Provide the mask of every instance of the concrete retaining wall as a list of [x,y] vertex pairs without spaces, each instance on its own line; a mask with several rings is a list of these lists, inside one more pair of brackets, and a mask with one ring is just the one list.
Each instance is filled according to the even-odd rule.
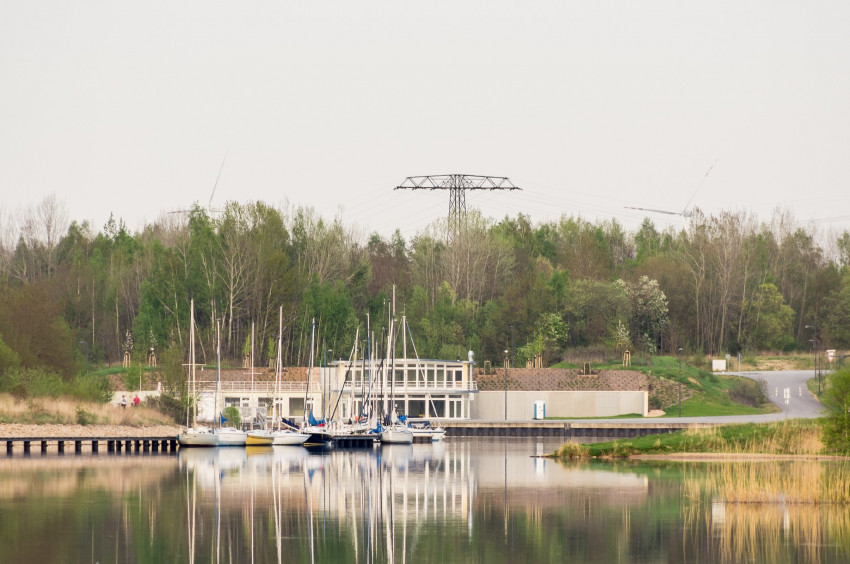
[[[574,417],[578,418],[607,417],[628,414],[637,414],[646,416],[648,412],[648,392],[642,391],[509,391],[507,395],[507,420],[531,420],[533,416],[534,401],[546,401],[546,417]],[[489,391],[482,391],[474,396],[474,400],[471,404],[471,419],[492,420],[504,419],[505,413],[505,392]]]

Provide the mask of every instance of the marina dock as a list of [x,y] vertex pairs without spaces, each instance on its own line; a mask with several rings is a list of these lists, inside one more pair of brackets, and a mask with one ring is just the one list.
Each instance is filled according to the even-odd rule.
[[702,423],[678,423],[658,421],[634,422],[598,422],[551,420],[517,421],[505,421],[445,420],[440,423],[446,429],[447,437],[557,437],[566,441],[575,438],[631,438],[649,435],[669,433],[685,429],[707,427],[713,425]]
[[60,454],[66,452],[66,446],[73,445],[73,453],[82,453],[85,445],[89,447],[90,452],[97,453],[104,447],[107,452],[119,452],[123,450],[127,452],[176,452],[179,447],[176,436],[162,437],[45,437],[0,437],[0,443],[5,442],[6,452],[8,456],[14,452],[16,443],[21,445],[24,453],[31,453],[33,444],[37,444],[40,452],[47,453],[50,446],[55,446],[56,451]]

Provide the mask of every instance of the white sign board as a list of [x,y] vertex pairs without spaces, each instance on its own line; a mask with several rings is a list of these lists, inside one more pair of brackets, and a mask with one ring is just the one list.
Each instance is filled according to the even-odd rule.
[[726,359],[712,359],[712,371],[726,371]]

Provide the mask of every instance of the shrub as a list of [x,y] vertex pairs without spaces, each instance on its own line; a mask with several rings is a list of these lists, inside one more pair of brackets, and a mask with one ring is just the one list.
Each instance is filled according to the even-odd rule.
[[76,423],[83,426],[92,424],[96,421],[94,415],[79,405],[76,409]]
[[568,442],[561,446],[556,453],[557,457],[563,459],[586,458],[589,456],[587,447],[583,444],[572,442]]
[[823,420],[823,439],[828,448],[838,452],[850,452],[850,368],[844,368],[828,375],[827,384],[822,395],[824,405],[830,410]]
[[658,410],[663,409],[663,403],[660,397],[656,395],[651,395],[648,402],[650,410]]
[[227,406],[222,412],[222,414],[229,424],[236,428],[241,428],[241,418],[240,413],[238,408],[234,406]]
[[177,423],[183,423],[186,415],[186,407],[179,398],[164,393],[157,396],[150,396],[144,400],[143,405],[154,409],[170,418]]
[[78,375],[68,386],[68,394],[76,399],[85,400],[101,403],[109,403],[112,398],[112,391],[108,377],[104,375],[90,373]]
[[755,407],[763,405],[766,401],[764,394],[761,387],[758,382],[748,379],[742,378],[733,382],[729,389],[729,394],[731,399],[739,403]]

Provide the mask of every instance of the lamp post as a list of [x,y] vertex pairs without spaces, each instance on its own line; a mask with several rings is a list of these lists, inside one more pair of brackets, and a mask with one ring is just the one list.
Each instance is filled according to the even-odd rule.
[[89,372],[89,346],[87,342],[80,339],[79,344],[85,347],[86,370],[86,374],[87,373]]
[[504,375],[504,420],[507,421],[507,380],[508,372],[509,354],[509,350],[506,349],[504,352],[505,356]]
[[681,367],[681,357],[682,349],[680,346],[677,350],[678,364],[678,416],[681,417],[682,388],[681,389],[682,384]]
[[815,375],[818,381],[818,396],[821,396],[821,377],[819,367],[819,350],[817,334],[817,327],[814,325],[806,325],[805,327],[812,330],[812,339],[809,340],[812,344],[813,362],[814,363]]
[[512,365],[513,357],[513,351],[515,350],[514,343],[514,325],[512,324],[508,327],[510,327],[511,333],[511,343],[509,359],[511,365]]

